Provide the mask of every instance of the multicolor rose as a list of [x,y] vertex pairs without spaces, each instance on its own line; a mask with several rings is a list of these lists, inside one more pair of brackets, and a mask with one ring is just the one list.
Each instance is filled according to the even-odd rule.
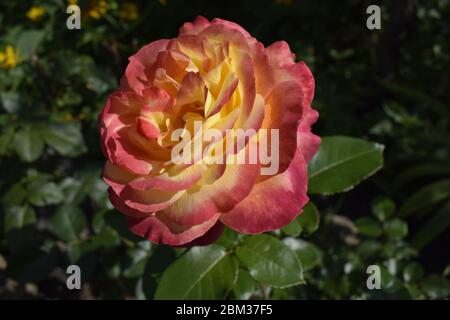
[[[117,209],[127,216],[130,230],[136,234],[157,243],[173,245],[198,245],[210,243],[220,235],[224,225],[241,233],[253,234],[277,229],[286,225],[298,215],[307,201],[307,163],[319,148],[320,138],[311,132],[311,125],[318,119],[318,112],[311,108],[314,92],[314,79],[308,67],[302,62],[296,63],[287,43],[279,40],[266,48],[236,23],[218,19],[210,21],[199,16],[194,22],[182,25],[178,38],[158,40],[146,45],[130,58],[119,89],[110,96],[99,118],[102,149],[107,160],[104,171],[104,179],[109,186],[110,200]],[[262,162],[250,163],[207,163],[199,161],[184,165],[171,161],[171,151],[176,143],[171,137],[174,130],[184,128],[195,140],[194,121],[203,123],[204,129],[213,128],[221,130],[232,129],[279,130],[279,171],[274,175],[261,175]],[[248,154],[251,143],[260,143],[256,134],[242,149],[225,152]]]

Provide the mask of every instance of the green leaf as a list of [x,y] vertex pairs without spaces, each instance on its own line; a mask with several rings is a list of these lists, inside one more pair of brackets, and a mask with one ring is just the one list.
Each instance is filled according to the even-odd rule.
[[53,182],[41,183],[41,181],[36,181],[29,184],[27,188],[28,192],[28,200],[34,205],[39,206],[43,206],[56,204],[61,203],[64,199],[64,195],[60,188]]
[[101,230],[101,232],[95,235],[90,238],[90,242],[91,248],[95,249],[102,248],[106,249],[115,247],[119,245],[121,241],[120,238],[119,233],[114,229],[108,226],[107,226]]
[[238,243],[241,237],[241,234],[229,228],[225,227],[223,232],[219,239],[215,242],[215,243],[228,249],[234,248]]
[[450,274],[450,264],[448,264],[445,268],[442,274],[446,277]]
[[61,239],[67,242],[78,240],[80,234],[84,229],[86,224],[86,220],[84,214],[78,207],[69,205],[62,205],[57,211],[51,220],[52,229],[55,234]]
[[92,221],[92,227],[94,232],[97,233],[101,232],[101,231],[104,227],[106,224],[105,220],[105,216],[108,210],[104,209],[105,210],[101,210],[95,213],[93,218]]
[[445,199],[450,197],[450,179],[445,179],[430,184],[422,188],[407,199],[399,210],[399,214],[401,217],[405,217],[415,212],[422,210],[435,204]]
[[28,193],[23,184],[22,181],[18,181],[20,182],[15,183],[6,193],[2,199],[3,202],[8,205],[16,205],[18,206],[22,204],[26,199],[28,195]]
[[424,247],[432,241],[436,237],[446,230],[450,225],[450,201],[447,201],[430,219],[426,221],[413,238],[412,243],[416,248],[420,249]]
[[85,256],[91,256],[95,251],[100,249],[104,252],[111,248],[116,247],[120,244],[120,239],[117,233],[113,229],[109,227],[104,227],[100,233],[83,240],[71,242],[67,244],[69,261],[72,263],[76,263]]
[[234,257],[226,253],[225,248],[214,244],[206,247],[194,247],[167,268],[162,277],[155,294],[155,299],[223,299],[233,287],[237,278],[238,268],[237,263]]
[[423,291],[432,299],[440,299],[447,298],[450,294],[450,281],[445,278],[441,276],[437,275],[430,275],[423,280],[421,284]]
[[357,253],[363,257],[364,258],[369,258],[377,255],[379,251],[380,251],[382,247],[380,242],[376,240],[372,239],[368,239],[361,241],[357,248]]
[[41,155],[44,149],[44,143],[38,130],[33,130],[29,127],[26,127],[15,133],[14,140],[14,146],[18,154],[21,159],[27,162],[31,162],[37,160]]
[[237,249],[236,252],[238,258],[242,265],[246,267],[249,271],[251,276],[256,280],[276,287],[284,287],[296,285],[304,283],[302,265],[295,254],[286,244],[274,237],[264,234],[247,237]]
[[73,204],[75,205],[80,203],[84,198],[86,194],[87,190],[86,186],[83,181],[77,180],[70,176],[63,179],[59,184],[61,191],[64,195],[64,202],[68,204]]
[[246,270],[240,269],[238,279],[233,289],[233,292],[237,300],[247,300],[251,298],[256,288],[257,283],[255,281]]
[[401,280],[389,273],[389,272],[384,266],[380,266],[381,276],[381,290],[370,290],[369,294],[370,298],[374,299],[391,300],[396,300],[400,299],[402,300],[411,299],[411,295]]
[[384,221],[393,215],[395,211],[396,207],[394,202],[390,199],[386,197],[378,197],[373,201],[372,206],[372,211],[377,218],[381,221]]
[[302,228],[299,222],[296,217],[294,220],[292,220],[289,224],[282,228],[281,227],[281,231],[287,235],[294,237],[299,237],[302,232]]
[[92,250],[89,241],[85,240],[86,241],[72,242],[68,243],[67,248],[67,255],[70,263],[72,264],[76,264],[82,256]]
[[383,154],[384,146],[380,144],[358,139],[340,136],[323,137],[320,148],[309,164],[309,187],[308,191],[313,194],[322,194],[327,195],[346,191],[351,189],[362,180],[373,174],[381,168],[383,163]]
[[419,280],[423,277],[424,273],[423,267],[418,263],[414,262],[409,264],[404,268],[403,273],[403,277],[405,281],[409,283],[413,283]]
[[405,170],[396,176],[394,184],[397,189],[401,187],[409,184],[416,179],[427,177],[435,176],[440,177],[450,175],[450,169],[448,165],[444,165],[431,163],[429,164],[423,164],[409,167]]
[[8,113],[16,113],[20,108],[20,95],[16,92],[2,92],[0,96],[3,107]]
[[406,236],[408,232],[408,225],[403,221],[399,219],[393,219],[395,220],[391,220],[384,223],[384,228],[387,235],[392,238],[402,238]]
[[[121,266],[119,262],[116,257],[112,257],[109,254],[105,260],[105,270],[108,277],[108,278],[113,279],[118,279],[120,276],[122,271]],[[132,276],[125,277],[128,278],[134,278],[133,274]],[[139,267],[139,263],[137,267],[138,269]]]
[[[81,178],[78,180],[71,177],[67,177],[61,181],[60,186],[65,198],[64,202],[69,204],[78,204],[84,200],[87,195],[91,197],[98,197],[99,190],[94,187],[99,180],[102,185],[106,185],[100,180],[101,170],[87,170],[81,174]],[[107,188],[102,188],[103,196],[106,196],[107,192]]]
[[147,262],[149,258],[149,250],[145,250],[141,248],[136,249],[128,250],[127,255],[127,262],[124,267],[123,274],[125,278],[133,278],[142,276],[144,272]]
[[356,220],[355,223],[359,233],[370,237],[377,237],[381,235],[382,233],[382,229],[379,223],[379,222],[372,218],[368,217],[361,217]]
[[5,233],[11,230],[15,229],[19,229],[27,225],[36,223],[36,216],[35,211],[31,207],[27,205],[22,206],[15,206],[6,208],[5,213],[5,221],[4,223]]
[[383,244],[382,249],[383,255],[387,257],[391,257],[396,259],[399,260],[407,259],[418,256],[418,251],[407,243],[400,241],[388,241]]
[[107,191],[108,189],[108,185],[100,178],[101,176],[101,172],[97,173],[99,174],[94,175],[94,181],[92,181],[92,184],[88,190],[89,194],[89,196],[97,206],[111,209],[113,208],[109,200]]
[[90,74],[86,80],[86,87],[91,90],[99,94],[105,93],[107,91],[118,86],[114,76],[110,70],[97,67],[94,63],[94,67],[90,70]]
[[313,203],[309,202],[303,209],[302,214],[298,215],[291,223],[281,229],[284,233],[293,237],[297,237],[302,233],[306,236],[308,236],[318,229],[319,223],[319,213],[317,209]]
[[14,127],[12,126],[7,126],[5,127],[4,127],[3,131],[0,135],[0,156],[6,155],[11,148],[13,139],[14,139]]
[[26,59],[30,57],[37,49],[39,45],[45,36],[45,32],[42,30],[29,30],[22,32],[19,36],[17,40],[16,46],[18,50],[19,54],[22,59]]
[[81,131],[80,123],[75,123],[61,124],[52,124],[45,130],[44,134],[44,138],[47,144],[53,148],[59,153],[64,156],[68,156],[73,157],[77,156],[83,153],[87,150],[85,144]]
[[290,248],[295,252],[302,265],[304,271],[308,271],[321,264],[322,260],[322,253],[318,247],[311,243],[300,239],[290,238],[286,238],[282,241]]
[[307,235],[307,236],[311,234],[317,230],[319,226],[319,213],[317,209],[313,203],[309,202],[303,209],[303,213],[296,217],[296,219],[299,223],[302,229],[303,234]]

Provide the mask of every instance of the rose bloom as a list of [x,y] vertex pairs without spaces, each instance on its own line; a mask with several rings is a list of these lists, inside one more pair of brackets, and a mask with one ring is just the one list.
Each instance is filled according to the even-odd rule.
[[[112,93],[99,117],[102,150],[107,160],[103,175],[108,186],[111,203],[127,217],[129,228],[132,232],[153,242],[176,246],[205,245],[220,237],[224,225],[241,233],[252,234],[278,229],[286,225],[296,217],[307,202],[307,163],[317,151],[321,139],[311,132],[311,125],[318,119],[318,112],[311,108],[314,92],[314,79],[308,67],[302,62],[296,63],[287,43],[279,40],[266,48],[238,24],[220,19],[209,20],[199,16],[194,22],[182,25],[178,38],[157,40],[145,46],[130,58],[118,91]],[[215,128],[223,132],[227,129],[279,129],[279,171],[273,175],[261,175],[261,163],[220,163],[207,164],[201,161],[190,164],[176,164],[171,161],[171,150],[177,142],[170,138],[174,129],[185,128],[194,138],[193,121],[202,121],[204,128]],[[249,142],[242,149],[229,152],[248,152]]]

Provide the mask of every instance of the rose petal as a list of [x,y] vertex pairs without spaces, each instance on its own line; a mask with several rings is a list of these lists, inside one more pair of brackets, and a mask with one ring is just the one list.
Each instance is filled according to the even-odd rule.
[[220,222],[216,222],[216,224],[211,228],[203,235],[196,239],[192,241],[179,246],[177,247],[186,247],[201,246],[205,246],[210,244],[214,242],[219,239],[219,238],[222,234],[224,230],[224,225]]
[[308,198],[306,194],[307,188],[307,166],[300,152],[297,152],[288,169],[283,173],[272,177],[256,184],[249,195],[242,201],[235,206],[231,211],[221,214],[220,219],[225,225],[239,232],[252,234],[275,230],[288,224],[301,212],[301,208],[308,202]]
[[298,130],[298,134],[297,138],[298,144],[298,148],[302,151],[305,161],[309,162],[318,150],[320,146],[321,138],[311,132],[311,126],[315,123],[319,116],[317,111],[311,108],[308,108],[305,115],[300,124]]
[[190,188],[192,186],[201,179],[203,175],[206,171],[206,165],[198,164],[194,164],[174,174],[169,174],[169,172],[165,172],[161,174],[151,177],[143,177],[135,179],[129,183],[132,188],[139,190],[148,190],[153,188],[166,191],[178,191]]
[[217,215],[201,224],[187,227],[177,225],[169,221],[164,220],[162,217],[157,215],[158,216],[154,216],[143,218],[139,218],[127,217],[128,220],[129,230],[139,236],[147,239],[155,243],[168,244],[166,245],[179,246],[188,243],[202,236],[215,225],[218,218],[218,215]]
[[166,49],[169,42],[169,39],[162,39],[150,43],[142,48],[135,54],[129,58],[129,63],[127,67],[125,73],[125,77],[121,81],[121,86],[131,89],[140,94],[143,89],[147,86],[145,85],[149,80],[146,75],[146,70],[151,67],[156,60],[158,53]]
[[279,66],[289,65],[294,63],[295,56],[291,51],[288,44],[284,41],[278,41],[267,47],[267,54],[269,58],[270,62],[273,67],[281,67]]
[[[266,106],[265,117],[261,128],[274,129],[279,129],[279,173],[283,172],[289,165],[295,153],[297,146],[297,130],[302,114],[303,110],[302,106],[303,96],[301,88],[298,82],[294,81],[284,81],[276,84],[266,99]],[[272,137],[269,131],[268,138]],[[270,146],[272,142],[268,139]]]
[[182,27],[180,28],[179,33],[180,35],[189,34],[197,34],[210,25],[210,22],[205,18],[201,16],[197,16],[193,22],[192,23],[190,22],[184,23]]

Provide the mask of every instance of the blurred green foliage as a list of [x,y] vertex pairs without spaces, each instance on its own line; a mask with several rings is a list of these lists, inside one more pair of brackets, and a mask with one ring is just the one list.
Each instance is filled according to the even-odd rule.
[[[345,1],[257,0],[240,1],[128,0],[77,0],[82,12],[81,30],[68,30],[66,8],[70,1],[56,0],[1,1],[0,11],[0,298],[125,299],[179,298],[282,299],[397,298],[432,299],[448,297],[450,293],[448,248],[450,216],[450,141],[449,137],[450,73],[450,1],[395,0],[379,2],[382,12],[382,30],[369,31],[365,26],[367,8],[373,1],[349,0]],[[342,194],[381,166],[380,145],[357,140],[352,148],[372,150],[371,167],[358,167],[361,161],[353,159],[327,178],[318,177],[311,198],[316,205],[309,204],[302,215],[280,231],[249,237],[227,230],[217,243],[209,247],[188,249],[154,245],[129,233],[123,218],[109,203],[101,174],[104,160],[99,149],[96,119],[109,93],[117,88],[129,56],[145,44],[157,39],[175,37],[179,26],[199,15],[224,18],[239,23],[266,45],[278,40],[286,40],[299,60],[304,60],[312,68],[316,81],[316,95],[313,105],[320,113],[320,119],[313,129],[320,135],[347,135],[385,144],[384,169],[352,190]],[[82,270],[82,290],[67,290],[65,269],[70,264],[79,264]],[[382,290],[368,290],[366,267],[373,264],[380,265],[382,272]],[[321,154],[329,157],[316,159],[310,170],[311,174],[340,150],[335,142],[324,144]],[[213,288],[207,286],[212,280],[218,285]]]

